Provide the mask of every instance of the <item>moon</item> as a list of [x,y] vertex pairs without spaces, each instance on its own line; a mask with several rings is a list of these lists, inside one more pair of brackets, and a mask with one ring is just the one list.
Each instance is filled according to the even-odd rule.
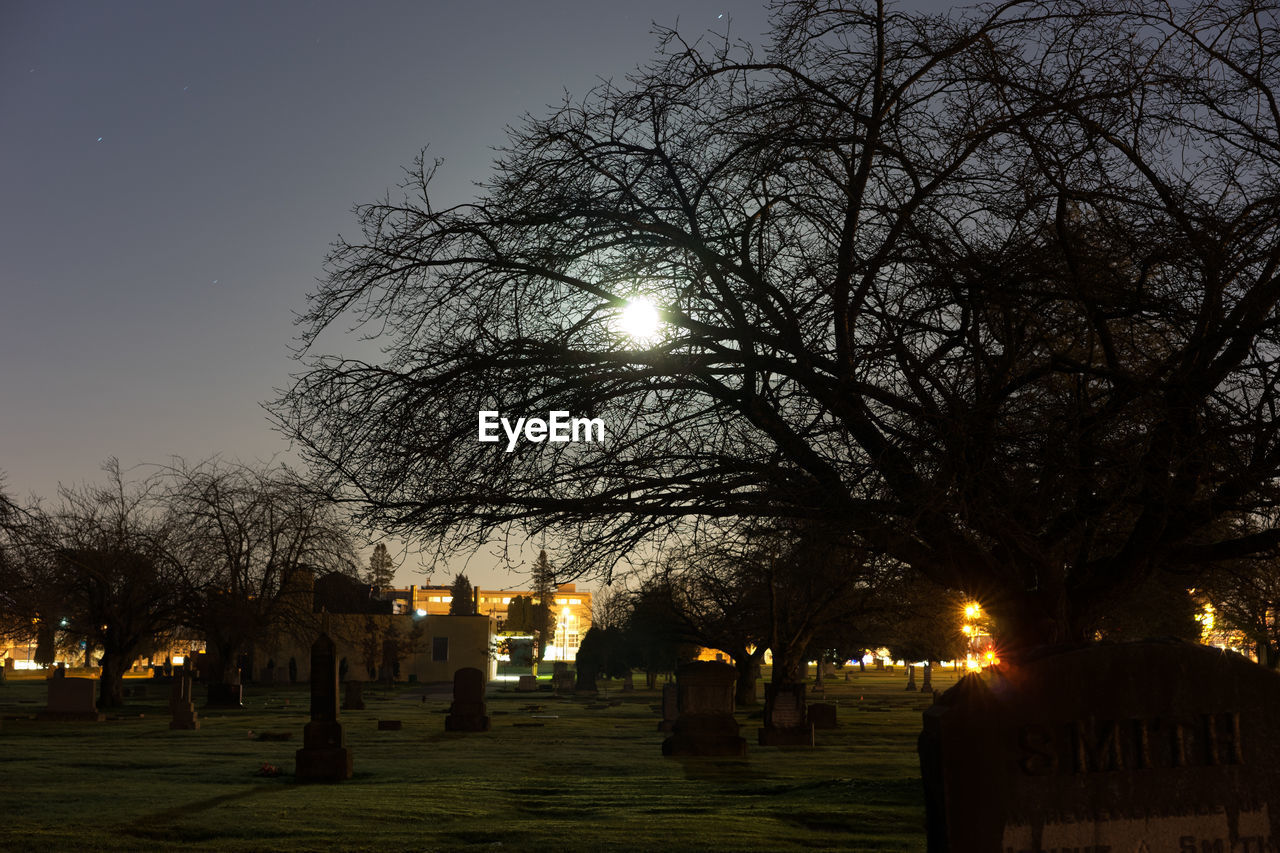
[[657,307],[646,297],[638,296],[629,299],[621,314],[620,321],[620,326],[623,332],[632,338],[639,340],[643,340],[655,337],[661,324]]

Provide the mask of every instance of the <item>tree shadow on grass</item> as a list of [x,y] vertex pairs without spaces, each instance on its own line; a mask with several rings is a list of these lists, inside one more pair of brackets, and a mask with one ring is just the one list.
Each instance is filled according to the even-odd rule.
[[297,790],[297,785],[266,785],[258,784],[233,793],[219,795],[190,803],[178,805],[158,812],[141,816],[130,822],[122,825],[117,829],[119,833],[135,837],[153,839],[172,838],[172,823],[232,802],[266,794]]

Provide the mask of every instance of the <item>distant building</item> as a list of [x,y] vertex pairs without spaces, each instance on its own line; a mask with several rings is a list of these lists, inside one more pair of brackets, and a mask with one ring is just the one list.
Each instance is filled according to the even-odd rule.
[[[552,643],[548,645],[544,659],[550,661],[562,660],[574,661],[582,637],[591,626],[591,610],[592,594],[588,591],[578,591],[574,583],[557,586],[555,600],[557,624]],[[395,613],[415,614],[420,611],[428,617],[448,614],[452,601],[452,591],[450,586],[412,586],[405,588],[384,589],[381,594],[391,601]],[[476,613],[494,618],[497,630],[500,634],[506,626],[508,604],[517,596],[531,597],[535,593],[525,590],[489,590],[473,587]]]

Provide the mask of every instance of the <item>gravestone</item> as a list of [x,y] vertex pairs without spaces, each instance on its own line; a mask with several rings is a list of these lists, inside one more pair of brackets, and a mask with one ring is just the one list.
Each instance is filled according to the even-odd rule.
[[68,677],[64,676],[47,679],[48,692],[46,709],[37,714],[37,720],[70,721],[105,721],[105,714],[99,713],[96,704],[98,680],[90,678]]
[[242,685],[217,682],[212,682],[206,685],[206,707],[223,709],[236,708],[242,708]]
[[572,692],[575,687],[575,673],[566,669],[557,669],[552,676],[552,689],[558,693],[563,693]]
[[338,677],[334,643],[328,635],[322,632],[311,648],[311,686],[310,721],[304,728],[304,746],[296,752],[295,779],[300,782],[338,781],[352,777],[353,763],[351,752],[346,745],[345,732],[339,720]]
[[635,689],[632,672],[628,671],[623,680],[621,689],[623,693],[632,693]]
[[537,690],[537,678],[533,675],[521,675],[518,677],[517,688],[517,692],[533,692]]
[[874,671],[881,672],[885,671],[885,661],[881,658],[876,658],[874,661]]
[[907,668],[909,675],[905,691],[911,691],[913,692],[918,690],[915,673],[916,667],[913,665],[908,664]]
[[1098,645],[1040,655],[1017,666],[1007,665],[964,677],[925,712],[919,750],[926,797],[928,848],[931,853],[951,853],[1066,850],[1231,853],[1280,850],[1280,681],[1280,676],[1238,656],[1200,645],[1173,642]]
[[169,725],[170,730],[198,730],[201,725],[194,705],[192,693],[193,687],[192,673],[185,666],[176,670],[171,681],[169,707],[172,718]]
[[342,710],[365,710],[365,704],[363,698],[363,689],[364,683],[359,681],[346,681],[344,684],[344,697],[342,705]]
[[928,693],[932,693],[933,690],[931,681],[932,667],[930,662],[926,662],[923,667],[922,674],[922,681],[920,687],[920,692]]
[[662,689],[662,719],[658,725],[658,731],[665,732],[672,731],[679,714],[678,709],[678,691],[676,685],[667,682]]
[[665,756],[746,756],[746,742],[739,734],[739,726],[733,715],[736,671],[731,664],[712,661],[694,661],[680,666],[677,675],[679,713],[670,737],[663,742],[662,751]]
[[597,679],[599,675],[598,667],[591,664],[580,661],[576,663],[575,679],[573,689],[575,693],[595,695],[598,691]]
[[398,719],[379,719],[377,725],[377,729],[380,731],[398,731],[402,730],[402,721]]
[[829,703],[815,703],[807,706],[806,713],[808,721],[812,724],[814,729],[833,729],[838,728],[837,717],[837,705]]
[[814,746],[814,725],[806,720],[805,689],[804,684],[768,683],[765,688],[764,726],[758,730],[758,743],[762,746]]
[[485,693],[485,676],[481,670],[471,667],[465,667],[455,671],[453,683],[453,702],[445,719],[445,730],[460,732],[483,732],[490,730],[490,719],[486,712]]

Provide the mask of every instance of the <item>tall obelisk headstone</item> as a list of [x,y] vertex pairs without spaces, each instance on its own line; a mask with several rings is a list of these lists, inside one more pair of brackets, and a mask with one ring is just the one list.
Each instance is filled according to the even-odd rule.
[[345,733],[339,720],[338,671],[334,642],[323,631],[311,647],[311,720],[304,728],[304,746],[296,752],[295,779],[300,782],[327,781],[341,781],[351,777],[353,765],[351,753],[345,742]]

